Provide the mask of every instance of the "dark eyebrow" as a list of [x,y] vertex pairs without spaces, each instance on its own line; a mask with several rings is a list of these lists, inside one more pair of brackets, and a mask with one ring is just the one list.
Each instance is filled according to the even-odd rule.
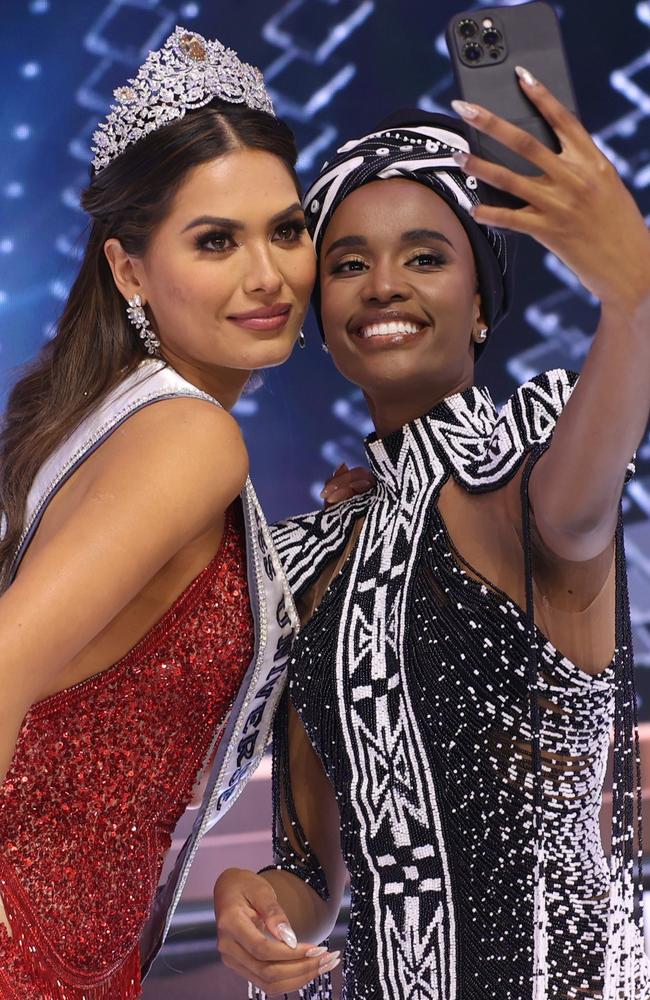
[[[240,230],[245,228],[245,224],[240,221],[223,217],[219,217],[208,215],[202,215],[191,221],[181,232],[185,232],[193,228],[200,226],[207,225],[226,230]],[[271,225],[283,220],[289,216],[299,211],[302,217],[304,214],[300,202],[296,202],[276,214],[269,220]]]
[[441,232],[424,228],[417,228],[403,233],[401,237],[402,242],[413,242],[421,240],[432,240],[444,242],[454,249],[453,245],[449,239]]
[[332,243],[326,252],[325,256],[326,256],[338,249],[345,247],[366,247],[368,243],[365,237],[358,235],[349,235],[340,238]]
[[[403,233],[401,237],[401,242],[412,242],[420,240],[433,240],[445,242],[453,249],[455,249],[449,239],[441,232],[424,228],[418,228]],[[334,241],[325,253],[325,257],[337,249],[356,247],[367,247],[368,243],[367,239],[360,235],[348,235]]]

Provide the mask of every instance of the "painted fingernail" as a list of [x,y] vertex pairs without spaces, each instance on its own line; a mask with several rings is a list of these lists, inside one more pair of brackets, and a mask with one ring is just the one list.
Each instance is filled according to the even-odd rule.
[[289,924],[284,922],[277,925],[277,934],[286,945],[293,949],[297,948],[297,939],[295,934]]
[[462,151],[457,150],[453,154],[453,158],[456,164],[462,168],[466,168],[465,167],[469,158],[468,154]]
[[319,967],[318,974],[323,974],[331,972],[340,964],[341,958],[336,959],[331,961],[327,964]]
[[323,973],[331,971],[340,963],[340,951],[329,954],[327,958],[322,960],[319,966],[319,973]]
[[451,103],[453,110],[462,118],[466,120],[473,120],[477,118],[479,114],[479,110],[477,106],[474,105],[461,100],[453,100]]
[[327,953],[327,948],[324,946],[319,946],[309,949],[305,954],[305,958],[313,958],[318,957]]
[[515,71],[518,77],[525,83],[530,86],[536,85],[538,81],[536,79],[527,69],[518,65],[515,67]]

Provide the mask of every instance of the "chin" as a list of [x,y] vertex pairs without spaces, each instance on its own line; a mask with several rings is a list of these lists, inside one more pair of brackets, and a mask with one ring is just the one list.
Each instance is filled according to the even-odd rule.
[[348,364],[336,365],[343,376],[363,389],[374,390],[397,388],[407,393],[411,385],[422,384],[424,371],[430,373],[437,367],[435,358],[431,357],[431,351],[427,354],[420,352],[395,350],[382,352],[362,359],[345,359]]
[[249,357],[251,362],[246,365],[252,370],[256,370],[262,368],[276,367],[286,362],[291,355],[296,343],[296,337],[281,337],[276,340],[261,343],[255,351],[251,351]]

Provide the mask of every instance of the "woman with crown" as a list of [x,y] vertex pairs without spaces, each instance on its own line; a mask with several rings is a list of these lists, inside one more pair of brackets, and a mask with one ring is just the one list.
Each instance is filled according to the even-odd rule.
[[[115,91],[116,103],[95,135],[93,171],[81,201],[92,222],[86,251],[55,336],[12,391],[0,441],[0,506],[2,510],[0,628],[0,990],[3,1000],[128,1000],[141,994],[141,978],[164,938],[201,836],[233,803],[264,750],[296,623],[295,610],[247,472],[247,452],[231,409],[254,370],[283,363],[299,335],[314,277],[314,256],[300,205],[292,135],[274,115],[260,74],[219,43],[178,27],[159,52],[151,53],[133,81]],[[194,794],[201,803],[197,821],[166,885],[156,889],[173,828]],[[316,975],[321,956],[305,958],[304,971]]]

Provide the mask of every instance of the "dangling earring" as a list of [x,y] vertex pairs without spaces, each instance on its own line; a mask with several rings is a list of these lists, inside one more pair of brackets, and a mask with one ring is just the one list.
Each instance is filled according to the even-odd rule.
[[299,347],[300,349],[304,349],[306,345],[306,342],[304,333],[302,329],[301,329],[299,333],[298,340]]
[[160,346],[160,342],[156,336],[145,313],[140,294],[136,293],[128,302],[127,314],[130,321],[136,328],[145,348],[150,355],[154,355]]

